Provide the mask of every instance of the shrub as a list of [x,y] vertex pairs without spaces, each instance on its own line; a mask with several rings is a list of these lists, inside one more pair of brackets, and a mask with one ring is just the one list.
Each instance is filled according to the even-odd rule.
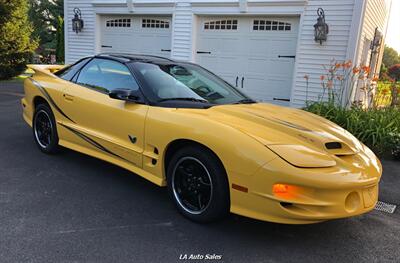
[[27,0],[0,0],[0,79],[9,79],[21,73],[25,70],[25,66],[31,57],[37,45],[36,41],[31,41],[30,37],[32,32],[32,27],[28,21],[27,15],[28,9]]
[[378,154],[383,154],[392,153],[394,157],[399,158],[400,150],[400,109],[395,107],[391,107],[379,109],[374,108],[368,109],[363,109],[360,107],[344,108],[328,102],[315,102],[313,103],[309,103],[305,109],[306,110],[326,118],[334,122],[347,130]]
[[393,79],[396,81],[400,80],[400,64],[398,64],[391,66],[388,70],[388,75]]

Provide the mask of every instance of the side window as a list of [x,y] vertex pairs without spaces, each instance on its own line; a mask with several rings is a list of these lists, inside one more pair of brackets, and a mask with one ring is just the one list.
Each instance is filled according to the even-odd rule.
[[86,58],[80,61],[75,64],[65,68],[55,73],[57,76],[65,80],[70,81],[77,71],[79,71],[90,59],[91,58]]
[[101,92],[107,93],[112,90],[117,89],[127,89],[138,90],[138,86],[136,82],[130,72],[126,66],[118,62],[106,59],[92,59],[80,72],[76,83],[92,88]]

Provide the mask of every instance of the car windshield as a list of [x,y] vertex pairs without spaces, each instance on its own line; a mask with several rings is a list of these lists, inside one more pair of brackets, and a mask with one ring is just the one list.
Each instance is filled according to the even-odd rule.
[[155,64],[151,63],[137,62],[135,67],[147,85],[151,98],[157,102],[173,100],[182,100],[214,104],[253,103],[248,97],[223,80],[199,66],[183,63]]

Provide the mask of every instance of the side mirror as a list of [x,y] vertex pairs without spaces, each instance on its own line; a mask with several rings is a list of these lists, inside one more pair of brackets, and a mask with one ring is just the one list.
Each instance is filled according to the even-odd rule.
[[142,103],[141,97],[139,93],[139,91],[136,91],[128,89],[115,89],[109,92],[109,97],[114,99],[137,103]]

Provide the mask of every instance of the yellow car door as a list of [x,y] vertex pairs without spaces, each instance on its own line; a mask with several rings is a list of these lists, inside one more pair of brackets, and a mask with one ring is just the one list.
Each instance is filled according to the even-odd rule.
[[94,58],[83,67],[74,77],[70,85],[64,90],[62,104],[65,114],[69,117],[71,121],[66,121],[60,125],[67,130],[65,132],[70,134],[66,138],[72,143],[98,151],[111,158],[122,160],[134,165],[138,167],[142,167],[142,156],[144,145],[144,127],[148,106],[144,104],[115,99],[109,97],[109,92],[118,89],[126,89],[139,92],[138,84],[127,67],[123,64],[117,61],[106,59]]

